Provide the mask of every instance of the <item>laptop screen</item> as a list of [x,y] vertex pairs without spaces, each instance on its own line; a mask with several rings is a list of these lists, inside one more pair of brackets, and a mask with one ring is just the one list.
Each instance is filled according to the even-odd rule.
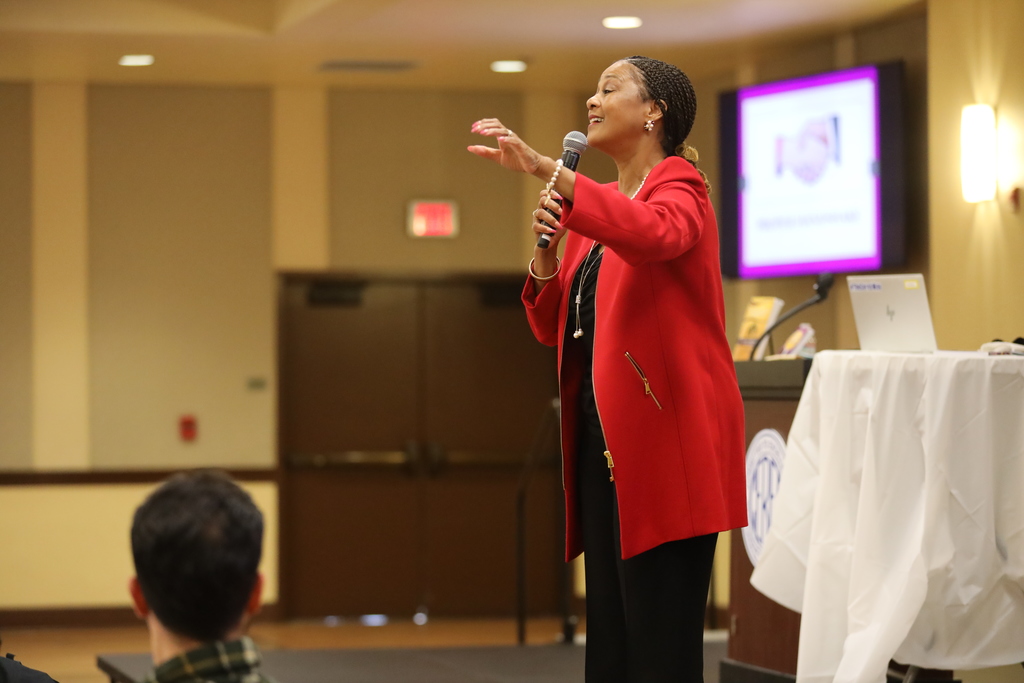
[[861,350],[874,351],[923,353],[934,352],[937,348],[924,280],[922,274],[894,274],[890,275],[849,276],[847,280]]

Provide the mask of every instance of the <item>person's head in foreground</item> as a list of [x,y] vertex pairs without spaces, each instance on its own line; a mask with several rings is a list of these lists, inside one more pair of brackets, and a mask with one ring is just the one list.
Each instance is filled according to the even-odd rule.
[[249,640],[242,637],[251,617],[259,610],[262,582],[258,569],[262,549],[263,517],[249,496],[223,472],[205,470],[177,474],[156,489],[136,511],[131,530],[131,542],[136,574],[130,581],[129,587],[136,614],[147,622],[154,662],[158,665],[213,643],[238,643],[239,655],[251,665],[258,659]]

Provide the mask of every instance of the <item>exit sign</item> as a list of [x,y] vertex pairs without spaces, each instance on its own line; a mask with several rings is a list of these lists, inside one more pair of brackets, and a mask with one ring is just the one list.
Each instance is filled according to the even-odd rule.
[[409,202],[407,216],[407,231],[409,236],[417,238],[426,237],[443,237],[448,238],[455,237],[458,233],[458,212],[456,203],[451,201],[434,201],[417,200]]

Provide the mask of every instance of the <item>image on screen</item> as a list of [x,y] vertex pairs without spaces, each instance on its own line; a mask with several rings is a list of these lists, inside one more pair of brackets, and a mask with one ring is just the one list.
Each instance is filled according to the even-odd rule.
[[738,212],[738,268],[740,277],[753,278],[879,269],[882,263],[880,156],[877,67],[870,66],[741,89],[737,92]]

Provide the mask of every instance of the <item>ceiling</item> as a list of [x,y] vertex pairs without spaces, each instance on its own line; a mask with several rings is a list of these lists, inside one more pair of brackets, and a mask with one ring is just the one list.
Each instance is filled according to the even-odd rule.
[[[636,53],[673,60],[694,77],[728,71],[773,45],[841,31],[898,13],[920,10],[922,0],[537,0],[175,0],[0,0],[0,80],[67,80],[115,83],[332,84],[371,88],[421,88],[517,90],[563,88],[565,83],[589,83],[613,60]],[[323,71],[319,66],[331,60],[414,63],[416,67],[402,70]],[[601,27],[602,17],[622,14],[639,15],[645,23],[638,30],[611,30]],[[488,69],[491,60],[522,59],[530,65],[524,74],[494,74]],[[153,53],[156,64],[146,67],[122,67],[116,63],[122,54]]]

